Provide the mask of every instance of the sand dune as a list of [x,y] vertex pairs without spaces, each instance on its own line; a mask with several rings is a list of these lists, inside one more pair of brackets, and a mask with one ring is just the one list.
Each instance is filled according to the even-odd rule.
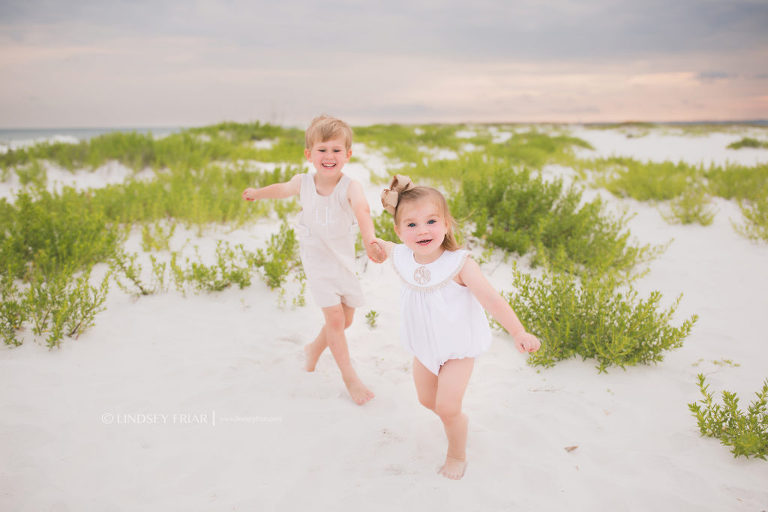
[[[636,214],[629,227],[640,243],[672,243],[637,286],[642,295],[659,289],[668,303],[683,292],[678,320],[697,313],[701,318],[682,348],[668,354],[661,365],[597,373],[592,362],[572,360],[542,371],[527,365],[505,334],[495,333],[492,349],[479,360],[464,402],[470,421],[467,474],[459,483],[435,474],[446,448],[440,421],[418,404],[411,379],[410,360],[398,342],[398,283],[390,266],[358,263],[368,306],[361,308],[347,334],[355,368],[377,398],[360,408],[349,399],[331,357],[325,353],[313,374],[302,371],[302,346],[313,339],[321,324],[321,313],[311,302],[304,308],[279,307],[276,294],[256,279],[249,289],[183,296],[173,291],[136,300],[114,288],[93,329],[50,352],[30,336],[20,348],[0,347],[0,461],[0,509],[9,511],[228,510],[561,510],[758,511],[768,509],[768,462],[735,458],[715,440],[701,438],[686,404],[699,399],[695,374],[706,373],[714,391],[732,390],[748,402],[768,375],[768,338],[764,324],[768,306],[768,246],[753,243],[735,234],[730,220],[740,218],[737,206],[722,200],[713,226],[669,226],[654,206],[610,198]],[[655,134],[650,139],[628,139],[618,132],[575,130],[596,148],[592,155],[624,154],[641,159],[681,159],[689,162],[768,161],[768,151],[734,152],[724,148],[739,136],[718,134],[694,138]],[[279,227],[277,221],[265,219],[237,232],[212,232],[191,241],[206,251],[221,237],[256,248]],[[370,184],[369,172],[385,174],[386,160],[363,152],[360,163],[350,163],[345,171],[363,183],[374,211],[379,187]],[[485,273],[498,289],[510,289],[509,272],[503,265],[488,264]],[[377,328],[368,328],[363,318],[371,308],[379,313]],[[194,235],[178,230],[172,245]],[[102,180],[116,179],[118,172],[103,172]],[[138,251],[137,233],[127,243]]]

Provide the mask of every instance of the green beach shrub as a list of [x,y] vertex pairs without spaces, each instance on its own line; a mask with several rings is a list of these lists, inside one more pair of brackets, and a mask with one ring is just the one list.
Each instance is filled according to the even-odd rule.
[[709,387],[703,374],[698,374],[698,386],[703,398],[698,402],[688,404],[689,409],[696,418],[699,430],[702,436],[718,438],[723,445],[731,447],[731,453],[736,457],[744,456],[745,458],[754,457],[765,460],[768,453],[768,410],[765,406],[768,402],[768,379],[765,380],[761,390],[755,393],[756,397],[745,412],[739,409],[739,397],[734,393],[723,390],[722,395],[723,404],[715,403],[713,394],[709,392]]
[[692,190],[727,199],[748,199],[752,200],[768,195],[768,165],[762,164],[752,167],[731,164],[723,166],[694,166],[681,162],[640,162],[631,158],[619,157],[577,161],[576,168],[587,179],[587,171],[592,171],[592,185],[606,189],[618,197],[629,197],[641,201],[665,201],[679,198]]
[[221,291],[236,283],[240,289],[251,285],[251,268],[248,263],[244,248],[241,243],[233,247],[227,242],[218,241],[216,247],[216,262],[211,265],[206,265],[200,261],[192,261],[185,273],[186,280],[198,291]]
[[[505,141],[494,143],[487,126],[439,125],[406,126],[402,125],[375,125],[370,127],[354,128],[358,140],[372,148],[380,150],[387,156],[397,162],[407,163],[406,167],[393,170],[392,174],[396,173],[407,174],[412,177],[426,178],[447,186],[451,180],[457,180],[467,175],[488,174],[487,167],[521,167],[540,168],[549,163],[572,163],[575,159],[573,147],[592,149],[591,145],[584,140],[566,135],[545,133],[535,128],[530,130],[511,133]],[[457,153],[456,158],[435,158],[432,153],[438,150],[449,150]],[[472,137],[458,137],[456,133],[464,128],[478,133]],[[462,150],[468,144],[474,146],[475,150],[467,151]]]
[[136,261],[138,256],[136,253],[128,254],[122,248],[115,251],[110,261],[110,270],[118,287],[125,292],[132,295],[150,295],[156,293],[162,289],[157,281],[150,284],[145,283],[142,279],[142,275],[143,267]]
[[606,159],[582,160],[577,163],[577,168],[583,179],[589,178],[586,170],[592,170],[592,184],[606,189],[620,197],[629,197],[642,201],[669,201],[669,211],[662,214],[668,222],[685,224],[698,223],[705,226],[711,224],[716,213],[711,204],[711,196],[738,201],[745,219],[744,225],[735,225],[736,230],[742,235],[755,240],[765,240],[766,221],[763,204],[768,196],[768,165],[762,164],[751,167],[730,164],[724,166],[696,167],[681,162],[643,163],[631,159],[614,157]]
[[737,200],[759,200],[768,196],[768,164],[762,164],[752,167],[733,165],[718,167],[713,167],[705,171],[704,175],[707,180],[709,192],[713,195],[726,199]]
[[768,197],[764,197],[754,201],[742,201],[738,204],[745,219],[743,225],[735,225],[735,229],[742,235],[754,241],[759,241],[768,242]]
[[627,217],[613,218],[605,212],[603,203],[598,199],[585,203],[579,190],[574,187],[565,188],[562,180],[547,181],[525,169],[499,168],[491,177],[468,177],[462,181],[461,188],[451,199],[451,210],[456,218],[474,224],[473,236],[483,239],[507,251],[521,255],[535,251],[534,264],[545,264],[555,269],[569,267],[588,274],[600,274],[610,271],[629,273],[639,264],[653,257],[660,249],[647,246],[632,246],[629,242],[630,233],[626,229]]
[[732,143],[727,146],[728,149],[757,148],[768,148],[768,141],[762,141],[752,138],[748,137],[744,137],[737,141]]
[[121,249],[116,250],[110,261],[110,267],[116,283],[124,292],[135,295],[148,295],[167,290],[169,284],[172,280],[177,291],[185,293],[189,287],[198,292],[208,292],[221,291],[235,284],[241,289],[251,285],[252,271],[260,269],[265,282],[270,289],[281,288],[289,277],[293,277],[302,286],[298,296],[294,298],[294,305],[304,305],[303,292],[304,275],[301,266],[298,241],[293,230],[287,222],[283,222],[279,232],[271,236],[265,247],[254,252],[247,251],[242,244],[231,245],[228,241],[216,241],[215,262],[209,264],[205,263],[199,253],[199,248],[195,247],[196,258],[186,257],[182,265],[178,252],[171,251],[169,261],[161,261],[154,255],[149,255],[151,263],[151,282],[145,281],[143,267],[137,262],[138,254],[130,254]]
[[631,158],[621,157],[613,157],[583,161],[580,166],[590,168],[595,173],[594,180],[595,185],[606,189],[618,197],[629,197],[641,201],[661,201],[670,200],[683,194],[690,185],[698,181],[702,173],[700,169],[681,162],[675,163],[669,161],[663,162],[641,162]]
[[299,243],[294,231],[287,222],[283,222],[278,233],[271,235],[265,249],[259,249],[253,262],[257,266],[261,268],[267,286],[271,289],[280,288],[285,282],[290,273],[301,269],[301,263],[299,251]]
[[4,204],[4,217],[0,222],[0,268],[7,269],[14,277],[28,279],[32,273],[40,272],[46,276],[67,270],[71,272],[89,267],[96,263],[106,261],[115,250],[119,242],[124,238],[124,234],[116,225],[109,222],[89,195],[65,187],[61,192],[56,194],[43,190],[19,193],[13,205]]
[[22,166],[17,167],[15,169],[19,182],[22,186],[45,187],[47,180],[47,172],[43,164],[40,160],[35,159]]
[[19,290],[11,275],[9,274],[3,274],[0,278],[0,296],[3,300],[0,304],[0,335],[6,345],[13,346],[20,346],[23,342],[17,338],[17,331],[21,330],[23,325],[28,320],[28,308],[24,296]]
[[189,133],[197,135],[206,135],[211,138],[223,138],[236,145],[244,143],[250,143],[255,141],[275,139],[288,133],[292,133],[301,130],[296,130],[288,129],[266,123],[255,122],[251,123],[240,123],[229,121],[225,121],[220,123],[207,126],[191,128],[187,130]]
[[640,299],[632,287],[610,277],[579,279],[575,274],[546,272],[538,279],[514,269],[513,291],[504,295],[526,328],[538,336],[542,343],[541,349],[529,356],[529,363],[536,366],[553,366],[556,362],[578,356],[584,359],[595,359],[600,373],[612,366],[622,367],[661,362],[665,351],[679,348],[697,320],[696,314],[686,320],[678,327],[671,326],[670,322],[679,304],[681,296],[666,310],[660,309],[661,294],[653,291],[647,299]]
[[43,278],[39,276],[32,280],[27,291],[26,305],[29,309],[29,318],[32,323],[32,330],[35,335],[41,336],[46,335],[46,343],[49,348],[59,347],[64,336],[76,338],[86,330],[94,325],[96,314],[104,310],[104,303],[107,297],[110,275],[106,275],[98,287],[90,285],[90,269],[77,277],[65,272]]
[[104,304],[108,294],[110,276],[106,275],[98,287],[89,284],[90,273],[84,273],[74,281],[74,285],[70,280],[64,318],[65,334],[76,339],[84,332],[95,324],[95,316],[106,308]]
[[370,328],[375,328],[377,323],[378,313],[378,312],[374,310],[370,310],[366,313],[365,318],[366,318],[366,322]]
[[575,160],[573,148],[580,147],[586,149],[594,149],[589,143],[581,139],[567,135],[551,135],[534,128],[528,131],[515,132],[505,142],[494,144],[489,144],[484,148],[484,152],[489,158],[498,160],[514,167],[524,166],[530,168],[541,169],[544,165],[553,163],[570,164]]
[[69,188],[54,192],[38,189],[19,192],[13,203],[0,199],[0,266],[18,278],[29,279],[29,274],[39,271],[49,275],[65,268],[82,269],[99,262],[107,262],[125,237],[126,229],[135,222],[155,223],[153,228],[145,227],[143,241],[146,248],[165,249],[174,228],[162,232],[158,220],[172,219],[197,227],[200,232],[212,223],[233,223],[237,225],[274,211],[280,218],[297,208],[295,201],[279,202],[260,201],[256,205],[240,200],[241,191],[248,186],[261,186],[286,179],[297,172],[296,168],[285,167],[263,172],[211,165],[198,171],[170,171],[162,173],[152,182],[132,181],[95,190],[79,191]]
[[691,186],[683,194],[671,200],[669,206],[670,210],[668,214],[663,214],[666,221],[670,223],[690,224],[697,223],[706,226],[710,225],[713,221],[716,213],[711,204],[711,199],[706,193],[703,187],[699,186]]
[[145,252],[169,250],[170,239],[173,235],[177,226],[176,223],[172,223],[166,227],[160,221],[153,224],[142,224],[142,240],[141,242],[142,248]]
[[416,164],[422,164],[430,158],[429,150],[443,149],[456,150],[468,141],[456,137],[455,133],[463,127],[456,125],[421,125],[415,126],[398,124],[388,125],[377,124],[363,127],[354,127],[354,140],[370,148],[382,151],[384,155],[398,162]]
[[[133,132],[112,132],[73,144],[60,142],[37,144],[33,146],[9,151],[0,156],[0,169],[18,168],[39,160],[46,160],[72,171],[79,169],[94,169],[110,161],[116,161],[136,171],[146,168],[199,169],[214,162],[248,160],[276,162],[297,164],[303,161],[304,140],[302,131],[294,128],[285,128],[256,122],[248,124],[224,123],[207,127],[187,129],[156,139],[151,133],[145,134]],[[265,139],[275,140],[269,149],[254,148],[254,141]]]

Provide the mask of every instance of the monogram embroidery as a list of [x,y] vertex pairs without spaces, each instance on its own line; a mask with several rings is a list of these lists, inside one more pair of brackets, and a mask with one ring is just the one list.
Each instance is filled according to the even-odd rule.
[[419,266],[414,272],[414,279],[418,284],[423,285],[429,283],[431,279],[431,275],[429,269],[425,266]]

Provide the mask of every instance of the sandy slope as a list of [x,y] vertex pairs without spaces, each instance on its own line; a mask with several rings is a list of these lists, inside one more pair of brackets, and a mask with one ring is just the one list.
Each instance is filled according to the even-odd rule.
[[[134,300],[114,288],[94,328],[77,340],[65,340],[60,350],[49,351],[31,339],[18,349],[0,348],[0,509],[17,511],[208,510],[595,510],[768,510],[768,462],[736,459],[715,440],[701,439],[686,404],[698,399],[696,373],[706,372],[714,390],[736,390],[747,402],[768,375],[768,336],[763,324],[768,307],[768,246],[753,244],[733,232],[729,218],[739,219],[736,206],[722,201],[713,227],[669,226],[652,206],[627,201],[632,213],[631,231],[643,243],[673,242],[638,285],[643,294],[661,289],[667,302],[684,292],[677,321],[697,312],[701,319],[683,348],[668,355],[662,365],[597,373],[592,362],[569,361],[540,372],[528,366],[504,335],[497,333],[491,351],[479,359],[464,405],[470,417],[469,465],[465,480],[454,483],[434,474],[446,447],[439,421],[418,405],[410,376],[410,359],[398,344],[398,284],[389,265],[359,264],[368,306],[361,309],[347,335],[358,372],[378,397],[361,408],[349,400],[329,354],[323,356],[314,375],[302,371],[302,346],[316,335],[322,315],[312,304],[304,308],[278,307],[276,294],[257,281],[248,289],[185,297],[173,292]],[[257,247],[279,225],[268,219],[234,233],[213,233],[192,242],[211,252],[217,237]],[[630,142],[623,146],[612,132],[579,132],[603,154],[611,150],[649,159],[663,151]],[[346,169],[364,183],[374,210],[379,189],[368,182],[369,169],[383,174],[387,162],[370,156]],[[490,263],[485,271],[498,289],[510,287],[507,268]],[[711,157],[692,144],[681,157],[696,161]],[[379,312],[378,328],[369,329],[363,317],[370,308]],[[188,233],[178,232],[173,243],[181,246]],[[714,364],[728,358],[740,366]]]

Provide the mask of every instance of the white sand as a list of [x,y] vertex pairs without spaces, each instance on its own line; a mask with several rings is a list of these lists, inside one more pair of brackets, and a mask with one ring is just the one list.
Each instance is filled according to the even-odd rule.
[[[768,338],[764,325],[768,302],[768,246],[750,243],[733,232],[729,218],[739,219],[737,206],[721,200],[714,226],[669,226],[654,207],[630,201],[632,234],[645,244],[675,240],[638,285],[644,297],[653,289],[662,290],[667,304],[684,292],[676,323],[696,312],[701,318],[682,349],[669,353],[661,365],[597,373],[592,362],[568,361],[540,372],[526,364],[505,335],[497,334],[491,351],[479,359],[464,403],[470,422],[467,474],[459,483],[436,475],[446,445],[439,420],[417,403],[410,373],[410,359],[398,343],[398,284],[389,265],[360,267],[368,302],[347,334],[357,371],[378,396],[362,408],[350,401],[329,353],[323,356],[314,374],[304,373],[302,346],[315,338],[322,316],[314,305],[296,309],[278,307],[277,295],[256,278],[251,288],[183,297],[175,292],[133,300],[115,287],[93,330],[51,352],[30,336],[19,349],[0,348],[0,510],[16,511],[447,510],[561,510],[758,511],[768,509],[768,461],[736,459],[716,440],[701,438],[686,404],[699,399],[695,374],[705,372],[714,391],[733,390],[748,403],[768,375]],[[266,219],[247,229],[191,241],[210,253],[217,237],[258,247],[279,225]],[[387,161],[372,155],[348,167],[348,173],[362,181],[375,211],[379,187],[369,183],[368,170],[384,174]],[[509,289],[508,268],[487,265],[487,275],[498,289]],[[597,131],[587,138],[603,153],[617,134]],[[651,159],[665,152],[653,147],[632,147],[634,157]],[[369,329],[363,317],[370,308],[379,312],[378,328]],[[713,153],[697,153],[679,153],[688,161],[709,160]],[[172,242],[177,249],[189,234],[178,232]],[[138,251],[138,238],[131,238],[129,249]],[[740,366],[715,364],[727,358]]]
[[631,157],[643,161],[659,162],[667,160],[692,164],[717,165],[726,165],[730,163],[752,166],[768,162],[768,150],[751,148],[727,149],[728,145],[738,141],[745,137],[752,137],[764,141],[768,135],[768,130],[761,128],[746,128],[737,133],[734,128],[699,136],[681,134],[679,130],[668,128],[654,128],[642,136],[626,136],[632,132],[613,130],[604,130],[575,127],[572,131],[572,135],[587,141],[594,147],[595,151],[577,149],[577,155],[581,157],[603,157],[618,156]]

